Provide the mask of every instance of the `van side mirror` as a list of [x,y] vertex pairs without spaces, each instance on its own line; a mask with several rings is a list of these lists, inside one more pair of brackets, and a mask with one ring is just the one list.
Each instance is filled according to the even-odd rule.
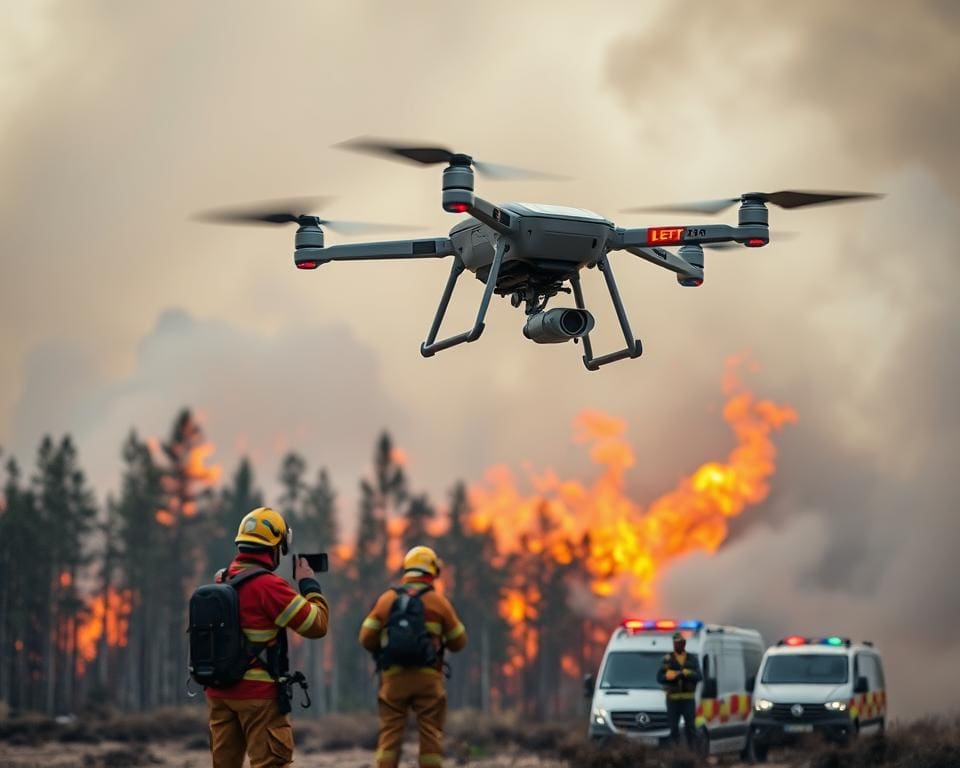
[[869,692],[869,686],[867,678],[864,676],[859,676],[856,681],[854,689],[854,693],[859,694],[863,694]]
[[749,677],[748,677],[745,684],[745,688],[748,693],[752,693],[754,691],[756,682],[756,676],[754,675]]
[[718,687],[716,678],[707,678],[702,681],[701,698],[706,699],[716,699],[718,696]]
[[595,688],[595,679],[593,673],[587,673],[583,678],[584,698],[589,699],[593,696]]

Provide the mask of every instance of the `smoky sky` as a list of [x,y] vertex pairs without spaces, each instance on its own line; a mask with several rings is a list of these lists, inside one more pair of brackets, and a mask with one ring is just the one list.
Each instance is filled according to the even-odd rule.
[[[769,500],[735,521],[729,545],[714,557],[689,557],[665,573],[660,608],[761,627],[769,641],[786,632],[834,632],[872,638],[885,654],[894,710],[901,717],[955,705],[960,652],[955,553],[960,545],[955,469],[960,428],[958,338],[958,92],[960,19],[951,3],[715,3],[486,4],[479,10],[439,3],[216,3],[14,2],[0,14],[0,341],[0,444],[27,461],[44,431],[73,430],[98,489],[115,485],[120,443],[129,427],[160,436],[182,404],[197,407],[228,471],[244,451],[257,457],[261,483],[270,484],[278,450],[298,447],[332,472],[347,499],[380,428],[389,428],[410,456],[413,484],[439,495],[456,479],[477,480],[491,463],[548,465],[576,477],[590,476],[583,451],[569,441],[571,419],[582,408],[600,408],[626,419],[638,458],[629,489],[642,504],[732,445],[719,413],[722,361],[748,349],[761,367],[747,381],[759,395],[795,406],[801,419],[777,436],[778,465]],[[695,222],[618,214],[621,207],[785,189],[852,189],[887,193],[881,202],[788,212],[771,208],[772,243],[764,250],[707,252],[705,285],[692,291],[678,287],[673,276],[620,253],[613,264],[645,356],[593,373],[583,371],[577,347],[535,347],[520,335],[521,317],[497,300],[480,341],[423,361],[418,351],[446,276],[444,263],[330,265],[304,275],[291,268],[291,231],[204,227],[189,220],[193,212],[231,203],[302,194],[334,195],[329,216],[423,225],[425,235],[444,234],[453,221],[439,210],[439,173],[330,150],[336,142],[368,133],[444,143],[482,158],[563,173],[575,182],[477,183],[484,197],[581,205],[635,226]],[[602,352],[614,346],[618,328],[594,273],[585,284]],[[466,326],[475,311],[481,284],[469,279],[455,299],[448,329]],[[943,686],[917,681],[914,665],[926,655],[945,673]]]

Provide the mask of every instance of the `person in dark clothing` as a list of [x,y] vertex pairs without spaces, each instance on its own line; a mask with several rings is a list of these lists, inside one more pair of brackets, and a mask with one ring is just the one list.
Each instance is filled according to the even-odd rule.
[[657,676],[657,681],[664,689],[667,700],[667,715],[670,728],[670,739],[673,744],[679,743],[679,719],[683,717],[685,737],[688,748],[693,749],[695,745],[695,690],[702,677],[698,660],[686,653],[686,640],[680,632],[676,632],[673,636],[674,651],[664,657],[663,662]]

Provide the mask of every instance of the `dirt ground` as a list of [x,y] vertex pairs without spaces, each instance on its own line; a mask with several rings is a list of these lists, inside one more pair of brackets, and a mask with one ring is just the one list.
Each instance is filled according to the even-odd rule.
[[[210,765],[209,753],[203,749],[187,749],[182,744],[157,742],[142,746],[118,742],[105,742],[93,744],[50,742],[35,746],[16,746],[0,743],[0,768],[131,768],[143,766],[166,766],[170,768],[202,768]],[[450,767],[462,765],[472,768],[568,768],[568,764],[558,759],[543,758],[531,753],[506,753],[485,757],[477,756],[463,762],[449,757],[444,763]],[[294,764],[298,768],[369,768],[374,765],[373,752],[366,750],[355,749],[323,753],[318,752],[308,753],[298,752]],[[416,768],[416,747],[412,743],[405,746],[402,768]],[[710,764],[725,768],[740,768],[743,764],[728,760],[711,759]],[[767,768],[785,768],[785,764],[767,763]]]
[[[53,742],[35,746],[16,746],[0,743],[0,768],[125,768],[137,766],[167,766],[171,768],[200,768],[211,765],[209,755],[205,750],[184,748],[181,744],[153,743],[142,748],[119,742],[104,742],[100,744],[65,744]],[[298,768],[369,768],[374,765],[373,752],[359,749],[322,753],[297,753],[294,765]],[[487,758],[471,758],[467,764],[473,768],[566,768],[566,764],[557,760],[541,759],[534,755],[506,754]],[[416,766],[416,746],[410,743],[405,749],[404,766]],[[457,761],[451,758],[446,763],[451,766],[457,765]]]

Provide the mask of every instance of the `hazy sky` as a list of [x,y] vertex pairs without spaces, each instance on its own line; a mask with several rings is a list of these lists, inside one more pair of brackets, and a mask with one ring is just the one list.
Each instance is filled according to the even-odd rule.
[[[281,451],[294,447],[331,469],[346,498],[366,465],[376,431],[387,426],[410,456],[413,484],[439,494],[457,477],[475,481],[491,463],[529,460],[577,475],[584,455],[568,441],[570,420],[582,407],[597,407],[626,418],[640,460],[631,484],[639,501],[653,497],[704,460],[723,456],[731,440],[716,410],[723,359],[748,348],[763,366],[750,383],[760,394],[796,407],[801,421],[779,436],[780,466],[769,503],[750,512],[723,553],[678,563],[664,581],[664,609],[760,626],[771,641],[784,632],[836,632],[874,639],[886,655],[893,707],[902,717],[957,703],[960,685],[960,593],[956,585],[960,529],[956,472],[959,423],[958,305],[960,25],[956,4],[876,2],[783,4],[727,3],[402,3],[52,2],[25,0],[3,4],[0,40],[0,446],[28,461],[44,431],[75,433],[89,474],[103,491],[116,481],[122,437],[134,424],[146,435],[164,434],[179,406],[196,406],[228,470],[244,450],[271,476]],[[449,267],[443,262],[331,265],[307,274],[292,268],[293,231],[202,226],[188,220],[196,210],[245,201],[304,194],[335,195],[329,216],[422,224],[426,235],[444,235],[456,219],[440,210],[440,173],[332,150],[331,144],[365,133],[441,142],[486,159],[564,173],[575,182],[477,183],[482,196],[584,206],[628,224],[695,222],[616,214],[621,207],[789,188],[886,191],[883,202],[790,212],[771,209],[774,242],[767,249],[708,252],[704,287],[682,290],[671,275],[623,253],[613,263],[645,356],[588,374],[574,346],[535,346],[521,336],[522,315],[497,299],[481,341],[425,360],[418,354]],[[617,330],[596,273],[588,274],[587,297],[597,311],[599,345],[612,348]],[[480,283],[465,280],[449,325],[466,326],[479,298]],[[936,683],[916,677],[930,657]],[[777,228],[800,232],[794,240],[776,242]]]

